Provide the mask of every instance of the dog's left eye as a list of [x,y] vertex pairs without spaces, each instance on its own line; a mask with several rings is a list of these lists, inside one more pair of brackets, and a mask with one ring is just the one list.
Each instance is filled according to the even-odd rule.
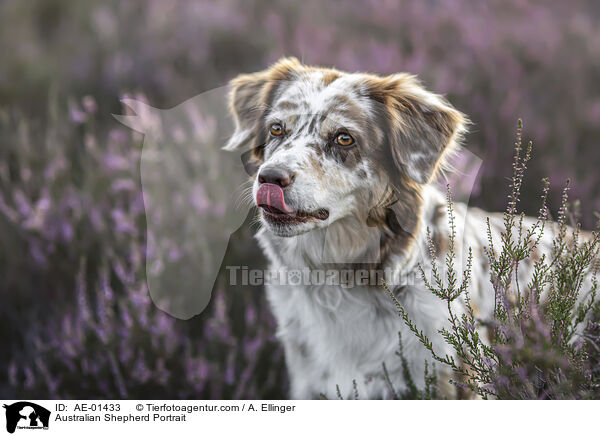
[[281,124],[277,123],[274,123],[276,124],[271,125],[269,130],[272,136],[281,136],[284,132],[284,130]]
[[346,133],[341,133],[339,134],[338,134],[335,140],[335,142],[339,145],[343,147],[348,147],[354,144],[354,138],[350,135]]

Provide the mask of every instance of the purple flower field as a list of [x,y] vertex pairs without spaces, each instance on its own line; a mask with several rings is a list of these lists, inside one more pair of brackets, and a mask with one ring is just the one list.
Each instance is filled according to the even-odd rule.
[[[157,108],[170,108],[198,94],[222,86],[237,74],[261,69],[286,54],[308,63],[387,74],[404,70],[418,75],[430,90],[443,94],[473,121],[464,146],[483,160],[470,203],[494,212],[506,208],[516,120],[524,119],[523,140],[536,143],[521,194],[520,207],[530,215],[537,215],[543,176],[550,178],[549,210],[558,210],[565,180],[571,178],[571,195],[584,228],[592,229],[600,204],[600,4],[595,1],[547,2],[535,0],[493,0],[482,2],[463,0],[271,2],[264,0],[107,2],[34,1],[8,0],[0,3],[0,295],[0,396],[4,398],[199,398],[203,399],[286,398],[288,385],[283,352],[274,335],[274,322],[260,287],[227,285],[227,274],[223,267],[206,311],[191,320],[177,320],[159,310],[149,298],[145,257],[160,244],[175,271],[191,253],[174,240],[148,241],[140,172],[142,136],[117,122],[111,115],[126,113],[119,99],[133,95]],[[264,260],[253,238],[249,219],[232,238],[226,256],[227,263],[262,267]],[[212,204],[198,185],[187,199],[198,214],[219,214],[219,204]],[[198,124],[198,135],[211,124]]]

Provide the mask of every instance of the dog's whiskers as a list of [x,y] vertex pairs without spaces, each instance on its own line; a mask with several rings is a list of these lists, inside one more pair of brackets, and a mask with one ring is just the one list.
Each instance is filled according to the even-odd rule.
[[252,188],[252,184],[248,182],[248,184],[240,186],[238,189],[239,191],[236,198],[235,203],[235,208],[240,209],[245,208],[245,206],[253,206]]

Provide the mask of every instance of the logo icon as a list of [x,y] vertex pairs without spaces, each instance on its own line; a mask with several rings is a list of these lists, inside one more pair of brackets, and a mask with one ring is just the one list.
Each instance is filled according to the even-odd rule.
[[31,402],[22,401],[7,405],[2,405],[6,410],[6,428],[9,433],[14,433],[17,428],[22,429],[48,429],[50,416],[51,412],[43,407]]

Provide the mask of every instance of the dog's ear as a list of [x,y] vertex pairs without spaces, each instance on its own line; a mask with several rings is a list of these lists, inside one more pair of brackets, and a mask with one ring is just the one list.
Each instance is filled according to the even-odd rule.
[[267,69],[256,73],[240,75],[230,82],[229,107],[235,122],[235,130],[232,136],[224,148],[226,150],[234,150],[249,145],[255,148],[262,146],[263,127],[261,123],[265,113],[271,103],[279,83],[286,80],[292,80],[294,76],[303,66],[297,59],[293,58],[283,58]]
[[370,78],[368,85],[369,96],[379,103],[377,110],[383,125],[385,157],[394,164],[395,168],[420,184],[425,184],[434,178],[437,171],[445,162],[445,157],[457,147],[468,122],[465,116],[455,109],[442,97],[425,90],[414,76],[407,74],[397,74],[382,78]]

